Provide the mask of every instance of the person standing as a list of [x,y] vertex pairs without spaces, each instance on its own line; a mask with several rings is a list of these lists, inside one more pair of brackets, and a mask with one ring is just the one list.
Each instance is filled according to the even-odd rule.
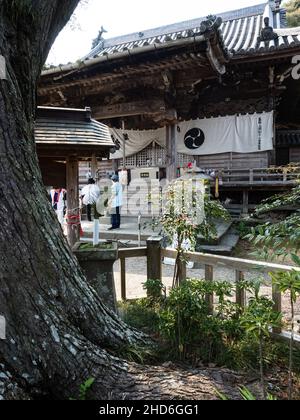
[[111,178],[113,183],[111,189],[111,198],[110,202],[111,212],[111,222],[112,226],[108,229],[111,230],[119,229],[121,225],[121,209],[123,202],[123,191],[122,186],[119,181],[119,176],[115,175]]
[[50,191],[50,194],[52,207],[55,211],[57,215],[59,222],[63,228],[64,224],[64,217],[66,205],[66,191],[65,189],[61,189],[55,188]]
[[88,185],[83,188],[81,192],[81,196],[82,202],[87,208],[87,213],[88,221],[91,222],[92,220],[92,209],[93,205],[95,205],[100,196],[100,189],[93,178],[88,179]]

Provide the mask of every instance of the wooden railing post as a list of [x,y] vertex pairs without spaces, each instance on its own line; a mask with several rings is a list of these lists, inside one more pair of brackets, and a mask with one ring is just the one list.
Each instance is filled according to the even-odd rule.
[[122,301],[126,301],[127,300],[126,285],[126,262],[125,258],[121,258],[120,261],[121,282],[121,295]]
[[246,291],[245,289],[240,287],[240,283],[243,282],[245,277],[243,272],[238,270],[236,272],[236,303],[244,310],[246,306]]
[[[205,278],[206,282],[213,282],[213,266],[209,265],[205,265]],[[208,293],[206,296],[206,300],[208,304],[210,314],[213,314],[214,308],[214,297],[213,293]]]
[[147,241],[147,280],[158,280],[162,281],[162,237],[150,237]]
[[252,184],[254,183],[254,170],[252,169],[250,169],[250,176],[249,183]]
[[[274,306],[273,308],[275,312],[282,312],[282,296],[280,291],[279,291],[277,286],[273,284],[272,289],[272,297],[274,302]],[[281,334],[282,332],[282,328],[278,327],[273,329],[273,333]]]
[[249,213],[249,192],[248,190],[244,190],[243,193],[243,211],[242,209],[243,215],[248,215]]

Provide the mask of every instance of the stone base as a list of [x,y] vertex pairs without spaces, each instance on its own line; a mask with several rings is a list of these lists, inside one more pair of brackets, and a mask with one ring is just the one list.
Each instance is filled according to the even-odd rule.
[[89,283],[96,291],[106,306],[116,312],[117,312],[116,292],[115,289],[113,266],[118,257],[118,249],[117,244],[113,243],[109,244],[101,244],[105,247],[112,246],[108,249],[102,249],[98,247],[85,249],[81,249],[82,245],[87,245],[84,243],[76,243],[73,249],[73,251],[77,258],[83,271],[85,274]]

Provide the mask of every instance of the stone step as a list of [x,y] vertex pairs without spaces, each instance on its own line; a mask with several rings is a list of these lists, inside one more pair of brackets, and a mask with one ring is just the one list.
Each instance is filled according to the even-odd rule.
[[[109,231],[108,229],[110,225],[100,224],[100,232],[99,236],[101,240],[109,240],[116,241],[120,240],[131,241],[138,241],[139,232],[136,224],[123,223],[123,227],[122,225],[120,229]],[[82,241],[87,240],[91,240],[93,236],[93,224],[85,222],[86,223],[82,223],[82,226],[84,234],[81,239]],[[147,239],[156,234],[150,229],[142,229],[141,234],[141,241],[147,241]]]
[[215,239],[210,239],[212,240],[208,241],[202,236],[199,236],[197,241],[199,245],[203,245],[208,244],[214,246],[215,246],[219,245],[222,240],[222,239],[228,232],[232,227],[233,223],[232,219],[231,221],[226,222],[222,221],[218,221],[214,222],[216,223],[217,234]]
[[[137,226],[138,222],[138,214],[133,216],[131,215],[121,215],[121,218],[122,224],[129,224],[136,225],[135,227]],[[100,217],[100,225],[110,225],[111,221],[111,220],[110,216]],[[142,216],[141,221],[142,225],[146,223],[151,223],[152,219],[150,216]]]
[[199,247],[199,251],[211,254],[220,255],[225,255],[230,256],[237,245],[240,239],[239,235],[236,232],[233,228],[226,234],[225,234],[219,244],[220,245],[202,245]]
[[[104,217],[100,218],[100,238],[107,240],[115,240],[119,239],[124,240],[137,240],[138,236],[138,216],[122,216],[121,221],[121,228],[114,231],[107,231],[111,223],[110,217]],[[199,236],[198,241],[198,245],[202,246],[206,245],[210,247],[214,247],[221,246],[223,238],[224,238],[232,227],[233,221],[227,222],[216,222],[217,232],[217,237],[210,241],[205,240],[204,237]],[[152,227],[151,223],[153,218],[149,217],[142,217],[141,222],[142,231],[141,236],[142,240],[147,240],[148,237],[153,235]],[[87,238],[92,238],[93,223],[84,222],[82,223],[83,231],[85,232],[84,236]],[[158,226],[155,230],[158,234],[160,230]]]

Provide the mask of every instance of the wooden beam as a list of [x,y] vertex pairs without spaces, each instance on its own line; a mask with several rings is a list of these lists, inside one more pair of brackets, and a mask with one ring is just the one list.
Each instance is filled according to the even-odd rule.
[[249,192],[248,190],[244,190],[243,193],[243,213],[244,215],[248,215],[249,213]]
[[[213,282],[214,280],[214,270],[213,266],[209,265],[205,265],[205,278],[206,282]],[[210,314],[213,314],[214,308],[214,297],[213,293],[208,293],[206,296],[206,300],[208,305]]]
[[98,163],[96,154],[93,154],[91,162],[91,172],[92,178],[96,179],[98,167]]
[[162,270],[161,255],[162,247],[161,249],[162,243],[162,238],[158,237],[152,237],[147,240],[147,279],[150,280],[162,280]]
[[126,262],[125,258],[121,258],[120,261],[121,282],[121,297],[123,302],[127,300],[126,281]]
[[167,125],[166,129],[166,133],[167,155],[167,178],[169,182],[170,182],[176,179],[177,175],[177,156],[176,137],[177,133],[175,124],[170,124],[172,125]]
[[[240,259],[229,257],[208,254],[189,252],[185,254],[185,255],[189,262],[195,262],[206,265],[210,265],[216,267],[224,267],[231,268],[236,270],[245,272],[250,271],[256,271],[260,273],[281,272],[287,271],[288,272],[295,271],[300,272],[300,268],[291,266],[270,263],[252,260]],[[176,259],[177,255],[177,251],[171,248],[162,249],[162,257],[167,258]]]
[[130,116],[150,114],[155,113],[160,111],[164,112],[166,109],[166,105],[163,99],[156,99],[155,100],[151,100],[137,101],[104,106],[98,107],[93,108],[93,114],[94,118],[99,119],[105,119]]
[[70,157],[70,155],[67,159],[66,171],[67,173],[67,234],[68,242],[72,248],[80,239],[80,221],[79,198],[79,170],[78,159],[75,157]]

